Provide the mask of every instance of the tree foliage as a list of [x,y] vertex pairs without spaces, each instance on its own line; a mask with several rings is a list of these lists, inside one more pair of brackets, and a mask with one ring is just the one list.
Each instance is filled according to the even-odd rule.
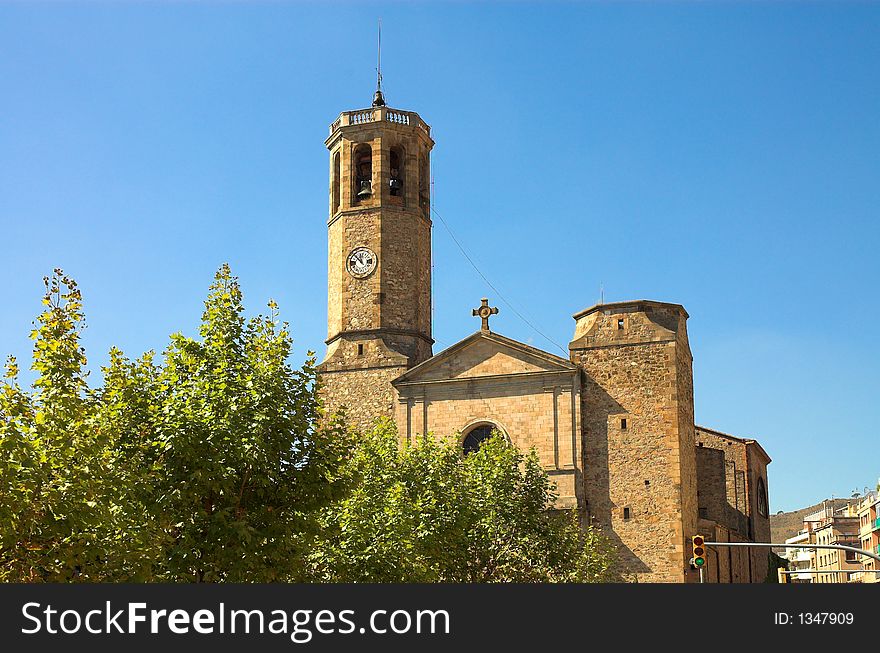
[[159,365],[151,352],[132,362],[114,348],[100,389],[88,388],[79,334],[84,327],[80,294],[74,282],[58,271],[47,281],[46,308],[34,333],[33,391],[21,389],[16,362],[10,358],[0,401],[0,573],[4,579],[23,581],[93,580],[260,581],[303,578],[305,555],[317,531],[318,509],[337,499],[346,488],[341,465],[349,449],[348,436],[338,420],[321,420],[316,393],[316,372],[312,355],[300,370],[287,365],[292,339],[273,302],[268,315],[245,321],[240,288],[226,265],[218,271],[206,302],[198,340],[175,334]]
[[45,279],[44,309],[30,335],[34,342],[32,368],[37,376],[30,392],[20,387],[18,363],[11,357],[7,360],[5,377],[0,394],[0,571],[2,579],[25,581],[39,580],[62,581],[76,577],[93,578],[97,550],[103,545],[98,528],[112,519],[108,507],[101,499],[102,477],[108,460],[106,444],[94,427],[94,397],[87,387],[86,359],[80,343],[83,321],[81,293],[73,281],[58,270]]
[[286,326],[278,322],[277,305],[270,303],[270,315],[244,321],[240,287],[225,265],[217,274],[205,307],[199,341],[176,334],[165,353],[165,363],[155,383],[157,409],[148,436],[152,447],[149,464],[153,472],[149,500],[168,540],[166,575],[173,580],[269,581],[302,576],[294,562],[303,559],[310,536],[314,534],[316,510],[334,499],[345,486],[338,470],[348,450],[344,430],[335,423],[322,427],[316,398],[314,358],[310,356],[303,369],[293,370],[287,363],[292,342]]
[[175,333],[160,358],[151,351],[134,360],[112,348],[100,387],[90,388],[80,336],[85,327],[81,295],[74,281],[59,270],[45,280],[44,309],[35,322],[31,388],[23,388],[16,360],[9,358],[0,390],[0,580],[26,582],[92,581],[245,582],[295,581],[454,582],[529,581],[599,581],[613,578],[608,543],[590,528],[580,528],[575,515],[547,512],[555,494],[534,453],[526,456],[500,438],[490,439],[473,455],[463,456],[459,447],[432,438],[413,446],[400,446],[392,424],[383,421],[371,432],[360,436],[345,429],[344,418],[323,415],[313,354],[300,369],[289,366],[292,338],[273,301],[266,315],[245,319],[240,284],[224,264],[210,286],[197,339]]
[[608,541],[590,527],[581,528],[576,513],[547,511],[557,496],[534,451],[525,455],[498,435],[484,442],[476,453],[464,456],[457,443],[429,438],[412,445],[400,445],[394,424],[384,421],[363,438],[349,465],[358,483],[348,498],[324,512],[325,535],[318,542],[312,560],[319,579],[354,582],[593,582],[614,579],[613,558]]

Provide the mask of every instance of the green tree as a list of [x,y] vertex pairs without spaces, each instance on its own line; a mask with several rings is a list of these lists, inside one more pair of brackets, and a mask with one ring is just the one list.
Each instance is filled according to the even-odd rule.
[[206,301],[198,339],[174,334],[161,362],[150,352],[132,361],[113,348],[99,388],[90,390],[80,337],[84,324],[81,295],[74,282],[58,270],[46,281],[45,307],[34,328],[33,388],[21,388],[16,360],[9,358],[0,390],[0,581],[369,581],[384,582],[597,581],[612,578],[610,547],[595,531],[580,528],[575,515],[546,511],[556,497],[534,453],[524,455],[499,437],[489,440],[473,455],[463,456],[458,446],[430,439],[415,446],[400,446],[393,425],[385,421],[355,444],[342,419],[321,414],[313,355],[300,370],[290,367],[291,337],[273,302],[267,315],[245,321],[240,286],[226,265],[218,271]]
[[89,389],[80,335],[84,325],[81,296],[74,282],[58,270],[46,281],[45,307],[33,332],[35,381],[31,390],[21,388],[17,363],[10,357],[0,391],[0,579],[15,581],[123,580],[130,581],[261,581],[302,579],[310,543],[318,531],[318,511],[341,496],[347,487],[342,468],[351,446],[340,420],[324,420],[319,408],[313,355],[300,370],[287,364],[292,344],[287,325],[279,321],[277,306],[271,302],[269,315],[244,320],[240,286],[225,264],[218,272],[205,305],[199,340],[175,334],[160,365],[151,352],[131,361],[114,347],[100,388]]
[[457,445],[429,438],[413,446],[400,445],[393,425],[385,420],[362,439],[348,467],[358,483],[350,496],[324,511],[324,534],[311,556],[315,575],[320,580],[357,582],[591,582],[615,579],[610,544],[593,528],[581,528],[575,513],[560,513],[546,510],[555,498],[552,485],[533,452],[526,456],[499,436],[486,440],[477,452],[465,457]]
[[[134,457],[149,475],[135,501],[153,514],[150,530],[161,533],[162,553],[155,561],[156,578],[178,581],[256,581],[295,580],[302,577],[306,552],[317,531],[316,512],[345,491],[345,480],[339,472],[349,450],[346,433],[338,421],[322,421],[316,394],[316,373],[313,354],[302,368],[295,371],[287,362],[292,344],[287,325],[279,322],[277,306],[270,301],[270,314],[244,321],[240,285],[225,264],[216,275],[206,303],[198,340],[175,334],[165,353],[164,365],[156,372],[146,359],[136,365],[120,359],[111,365],[111,377],[129,418],[118,436],[121,448],[134,447]],[[150,397],[148,402],[125,400],[124,395],[132,378],[141,397]]]
[[79,340],[84,324],[81,294],[74,282],[56,269],[52,276],[45,278],[44,310],[39,316],[30,337],[34,340],[32,370],[37,374],[31,391],[19,385],[19,368],[14,358],[9,357],[0,396],[0,579],[19,582],[44,581],[92,580],[100,576],[102,539],[100,527],[113,521],[109,507],[102,499],[103,479],[108,459],[106,443],[94,427],[95,399],[87,384],[86,359]]

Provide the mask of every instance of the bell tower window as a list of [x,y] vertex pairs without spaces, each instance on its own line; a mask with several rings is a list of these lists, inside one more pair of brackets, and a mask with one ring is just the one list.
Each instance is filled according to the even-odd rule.
[[389,181],[390,195],[394,197],[399,197],[403,195],[404,181],[404,156],[401,148],[397,147],[392,147],[390,151],[390,177]]
[[353,177],[355,182],[354,191],[354,203],[369,199],[372,195],[372,147],[368,144],[360,144],[355,148],[353,160],[354,160],[354,173]]

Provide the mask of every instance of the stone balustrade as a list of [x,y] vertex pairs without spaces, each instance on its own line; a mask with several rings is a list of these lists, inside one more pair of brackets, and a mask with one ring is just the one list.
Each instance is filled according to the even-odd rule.
[[425,132],[429,137],[431,132],[430,126],[421,119],[417,113],[394,109],[387,107],[373,107],[373,108],[344,112],[331,124],[329,130],[331,135],[344,126],[384,121],[401,125],[414,125]]

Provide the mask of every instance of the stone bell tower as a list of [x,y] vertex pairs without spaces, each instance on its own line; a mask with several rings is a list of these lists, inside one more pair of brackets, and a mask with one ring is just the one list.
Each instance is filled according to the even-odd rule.
[[330,413],[344,406],[350,424],[368,427],[378,415],[392,415],[394,392],[390,382],[405,371],[432,356],[431,287],[430,153],[434,144],[428,126],[416,113],[387,107],[380,87],[370,108],[344,112],[330,125],[330,134],[325,143],[330,153],[330,179],[328,236],[328,333],[326,357],[319,367],[324,405]]

